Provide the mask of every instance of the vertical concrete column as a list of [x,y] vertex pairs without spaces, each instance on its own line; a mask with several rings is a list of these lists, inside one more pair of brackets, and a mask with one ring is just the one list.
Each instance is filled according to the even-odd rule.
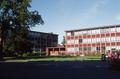
[[[96,33],[94,38],[95,40],[95,48],[94,55],[97,51],[96,50],[97,44],[96,40],[97,41],[96,37],[97,39],[97,33]],[[96,31],[98,29],[95,29],[95,33]]]
[[41,52],[41,33],[39,37],[40,45],[40,49],[39,47],[40,50],[40,54]]
[[65,32],[65,54],[67,51],[67,32]]
[[111,37],[112,31],[111,33],[111,28],[109,26],[110,32],[110,49],[112,45]]
[[88,43],[88,34],[89,36],[88,31],[90,30],[86,30],[86,40],[87,38],[86,45],[87,49],[86,54],[89,52],[88,49],[89,48]]
[[73,31],[74,34],[73,34],[74,46],[74,53],[73,51],[74,55],[74,57],[76,52],[75,48],[75,31]]
[[[105,40],[104,38],[105,43],[105,47],[104,54],[106,54],[106,50],[107,44],[106,37],[107,39],[107,30],[105,30]],[[107,29],[108,29],[108,28],[107,27]]]
[[48,48],[46,48],[46,56],[50,55],[49,54]]
[[79,47],[78,55],[80,52],[80,48],[79,39],[80,33],[79,35],[80,31],[79,30],[78,35],[78,49]]
[[58,55],[60,55],[61,54],[60,47],[58,47]]
[[115,24],[115,47],[117,50],[117,29]]
[[84,53],[84,49],[83,42],[83,31],[82,33],[82,37],[81,35],[82,39],[82,44],[81,42],[82,46],[82,55]]
[[53,48],[52,55],[54,53],[55,49],[53,46]]
[[91,31],[90,34],[90,43],[91,41],[90,45],[91,51],[90,53],[92,53],[92,30],[89,31]]
[[101,30],[103,30],[99,28],[100,30],[100,53],[102,53],[102,40],[101,42],[102,38],[102,34]]

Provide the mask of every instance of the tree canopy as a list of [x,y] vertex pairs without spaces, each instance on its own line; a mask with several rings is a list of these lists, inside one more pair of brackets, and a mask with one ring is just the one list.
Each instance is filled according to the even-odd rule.
[[[25,39],[27,35],[27,34],[31,27],[33,27],[37,24],[44,24],[44,20],[43,22],[41,15],[38,13],[39,12],[35,10],[33,11],[30,10],[31,7],[30,2],[31,4],[31,0],[1,0],[0,3],[0,39],[1,37],[0,46],[0,53],[4,52],[3,51],[4,47],[8,44],[5,43],[7,43],[6,41],[10,40],[14,41],[14,42],[11,42],[15,44],[16,39],[17,40],[21,41],[21,40],[25,41],[24,37]],[[1,56],[3,54],[1,54],[0,55]]]

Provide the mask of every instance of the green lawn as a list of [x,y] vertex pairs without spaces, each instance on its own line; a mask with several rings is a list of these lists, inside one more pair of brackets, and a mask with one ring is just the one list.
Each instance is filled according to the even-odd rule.
[[84,57],[78,56],[66,56],[68,57],[64,56],[66,57],[62,56],[64,57],[26,57],[20,58],[8,57],[4,57],[6,63],[7,62],[24,62],[37,61],[77,61],[90,60],[100,60],[100,56],[82,56]]

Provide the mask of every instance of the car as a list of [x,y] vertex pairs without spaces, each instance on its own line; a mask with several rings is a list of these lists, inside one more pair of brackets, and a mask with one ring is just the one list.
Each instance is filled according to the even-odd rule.
[[115,70],[120,70],[120,52],[118,51],[109,51],[107,54],[108,57],[107,58],[109,62],[109,65],[110,69]]

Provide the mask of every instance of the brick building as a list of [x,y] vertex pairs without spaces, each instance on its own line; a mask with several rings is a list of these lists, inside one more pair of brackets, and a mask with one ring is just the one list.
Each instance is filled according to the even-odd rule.
[[49,33],[39,32],[33,31],[29,31],[28,39],[30,40],[33,45],[33,51],[45,52],[46,51],[46,47],[54,47],[58,45],[58,35],[57,34]]
[[108,51],[108,50],[117,49],[119,50],[120,48],[120,25],[111,25],[109,26],[96,27],[90,28],[86,28],[73,30],[69,30],[65,31],[66,33],[65,40],[66,38],[66,53],[75,54],[81,54],[96,53],[104,53]]

